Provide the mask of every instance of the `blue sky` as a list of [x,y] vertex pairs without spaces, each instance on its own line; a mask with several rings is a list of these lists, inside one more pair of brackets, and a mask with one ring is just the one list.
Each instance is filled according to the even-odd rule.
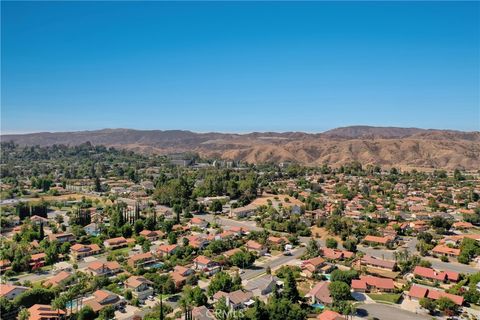
[[480,130],[480,64],[480,2],[335,2],[262,2],[192,2],[2,2],[1,121],[3,133],[88,130],[104,128],[185,129],[202,132],[297,131],[320,132],[334,127],[358,124],[468,130]]

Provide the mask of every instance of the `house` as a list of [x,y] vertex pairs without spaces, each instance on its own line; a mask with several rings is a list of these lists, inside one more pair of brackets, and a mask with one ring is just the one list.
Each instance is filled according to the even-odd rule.
[[96,236],[100,234],[100,228],[98,224],[96,223],[90,223],[83,228],[85,232],[89,235],[94,236]]
[[48,219],[37,215],[34,215],[30,217],[30,220],[33,226],[34,225],[39,226],[43,224],[44,225],[48,225]]
[[333,302],[328,286],[329,286],[330,282],[326,281],[323,281],[316,284],[305,296],[305,297],[310,299],[312,305],[313,304],[321,304],[327,306],[332,304]]
[[197,217],[192,217],[189,223],[189,225],[192,227],[197,227],[201,229],[203,229],[207,228],[208,224],[208,222],[202,219]]
[[459,273],[452,271],[448,271],[438,272],[435,270],[431,268],[422,267],[420,266],[416,266],[413,272],[414,276],[418,278],[421,278],[433,281],[447,282],[448,281],[457,282],[459,279]]
[[158,240],[162,235],[163,237],[163,232],[159,231],[142,230],[139,234],[148,240],[152,242]]
[[253,240],[249,240],[245,245],[248,251],[252,251],[256,253],[258,256],[262,256],[267,252],[267,248],[263,245]]
[[184,274],[182,274],[179,272],[178,272],[175,271],[170,273],[170,276],[175,284],[175,287],[178,289],[182,288],[185,285],[187,278]]
[[122,303],[118,295],[109,291],[105,290],[98,290],[93,293],[93,296],[84,300],[84,305],[90,306],[93,310],[94,312],[98,312],[104,308],[105,307],[111,305],[115,307],[117,305]]
[[216,319],[210,310],[209,310],[204,306],[198,306],[200,307],[195,307],[193,308],[191,313],[192,317],[192,320],[214,320]]
[[395,239],[389,236],[383,236],[383,237],[367,235],[364,239],[363,242],[371,245],[377,245],[388,246],[393,245]]
[[165,245],[160,245],[157,249],[157,254],[162,257],[165,256],[167,257],[171,255],[172,254],[174,254],[179,247],[175,244],[169,245],[163,244]]
[[223,297],[225,298],[226,304],[228,307],[234,310],[240,310],[251,305],[255,302],[252,300],[253,296],[252,292],[248,291],[239,290],[228,293],[222,291],[218,291],[218,292],[214,294],[213,298],[216,302]]
[[194,265],[194,269],[204,271],[210,274],[213,274],[219,271],[219,267],[217,263],[210,259],[202,255],[200,255],[193,260]]
[[355,253],[346,250],[342,250],[326,248],[322,248],[321,250],[321,254],[322,254],[324,258],[331,260],[340,260],[349,259],[353,257]]
[[157,260],[150,251],[149,252],[143,253],[130,256],[130,257],[127,262],[128,265],[133,268],[144,268],[157,262]]
[[254,296],[265,296],[271,293],[275,287],[283,285],[283,282],[278,278],[274,276],[270,275],[265,275],[251,280],[243,287],[247,290],[252,292]]
[[209,243],[209,241],[205,238],[202,236],[197,236],[193,235],[191,236],[183,237],[188,241],[188,245],[189,245],[194,248],[201,249],[205,248]]
[[242,207],[231,209],[229,215],[230,217],[239,219],[244,218],[246,218],[254,215],[255,213],[256,207],[250,204],[251,205],[249,205]]
[[4,283],[0,284],[0,297],[3,297],[9,300],[11,300],[22,293],[30,289],[30,288],[22,286],[18,286],[9,284],[2,284]]
[[67,242],[72,242],[76,240],[76,237],[71,233],[63,233],[59,234],[50,234],[48,237],[49,241],[51,242],[56,241],[60,244]]
[[35,254],[31,255],[30,264],[31,269],[34,270],[39,269],[37,268],[43,267],[45,263],[45,259],[46,255],[45,253],[37,253],[39,254]]
[[152,282],[140,276],[130,276],[125,282],[125,289],[128,289],[132,291],[132,295],[139,300],[142,301],[146,300],[149,296],[153,296],[154,292],[153,288],[152,287]]
[[70,252],[73,259],[80,259],[89,256],[95,255],[101,253],[101,248],[96,244],[87,245],[79,244],[75,244],[70,248]]
[[28,320],[51,320],[64,319],[66,315],[66,312],[62,310],[55,310],[49,305],[35,304],[29,308],[28,309],[29,316]]
[[89,264],[87,268],[87,271],[91,274],[95,276],[112,276],[120,272],[121,271],[121,267],[119,263],[115,261],[111,261],[103,263],[99,261],[94,261]]
[[432,249],[432,251],[434,254],[443,255],[450,257],[458,257],[460,254],[460,249],[453,248],[447,247],[449,246],[439,244]]
[[344,317],[340,314],[334,311],[330,310],[325,310],[320,314],[318,315],[316,319],[319,320],[345,320],[345,317]]
[[353,291],[360,292],[391,292],[395,289],[393,279],[382,278],[373,276],[360,276],[360,279],[353,279],[351,285]]
[[228,259],[236,253],[241,252],[243,251],[239,248],[235,248],[230,250],[229,250],[222,253],[223,256]]
[[379,259],[375,257],[367,255],[366,255],[360,259],[360,265],[364,265],[364,266],[377,268],[384,269],[391,271],[393,271],[396,265],[395,261],[391,261]]
[[323,273],[321,274],[327,273],[333,269],[335,267],[331,264],[326,262],[324,258],[320,257],[316,257],[308,260],[303,261],[301,267],[303,273],[308,277],[313,277],[315,273],[316,274],[319,273]]
[[108,249],[112,249],[112,250],[120,248],[127,247],[128,245],[127,239],[126,239],[123,237],[116,237],[118,238],[113,238],[105,240],[104,243],[104,247]]
[[12,269],[11,268],[11,262],[9,260],[5,259],[4,260],[0,260],[0,273],[2,273],[2,274],[8,270]]
[[456,295],[447,293],[441,290],[428,287],[421,286],[416,284],[413,284],[409,291],[407,295],[411,300],[418,301],[421,299],[426,297],[431,299],[436,300],[442,297],[448,298],[461,307],[465,299],[461,296]]
[[470,229],[474,228],[474,225],[469,222],[461,221],[453,223],[452,228],[456,230],[461,230]]
[[269,236],[267,239],[268,242],[273,245],[277,246],[281,246],[287,242],[285,238],[283,237],[281,237]]
[[66,271],[62,271],[45,281],[42,285],[47,288],[51,287],[53,288],[66,283],[71,279],[72,279],[73,275],[70,273]]
[[173,271],[185,277],[189,276],[190,275],[194,274],[194,270],[191,269],[180,265],[176,265]]

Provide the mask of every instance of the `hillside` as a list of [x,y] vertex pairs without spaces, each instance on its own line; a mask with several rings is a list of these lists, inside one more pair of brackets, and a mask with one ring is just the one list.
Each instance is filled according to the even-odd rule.
[[45,145],[60,144],[75,145],[89,141],[93,144],[111,146],[142,152],[162,154],[191,151],[196,152],[203,156],[246,161],[252,163],[294,161],[308,165],[317,165],[327,162],[332,165],[336,166],[355,160],[365,164],[378,164],[386,167],[393,166],[405,168],[434,168],[453,169],[458,167],[473,170],[480,168],[480,132],[466,132],[442,130],[429,130],[410,128],[354,126],[334,129],[323,133],[315,134],[296,132],[275,133],[275,132],[241,134],[209,133],[196,133],[188,131],[172,130],[166,131],[154,130],[109,129],[90,131],[50,133],[46,132],[40,133],[16,135],[2,135],[2,141],[12,141],[21,145]]

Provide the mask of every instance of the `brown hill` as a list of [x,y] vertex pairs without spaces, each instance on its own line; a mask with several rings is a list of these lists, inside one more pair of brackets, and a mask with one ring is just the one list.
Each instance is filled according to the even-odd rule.
[[196,133],[188,131],[172,130],[167,131],[153,130],[147,131],[124,129],[108,129],[92,131],[49,133],[48,132],[18,135],[1,135],[1,141],[13,141],[21,145],[45,145],[60,144],[75,145],[89,141],[93,144],[111,146],[142,152],[164,154],[193,151],[203,156],[244,161],[252,163],[294,161],[308,165],[319,165],[326,162],[335,167],[355,160],[365,164],[378,164],[385,167],[394,166],[405,168],[439,168],[448,169],[461,168],[472,170],[480,169],[480,132],[466,132],[442,130],[428,130],[412,128],[403,128],[355,126],[335,129],[319,134],[311,134],[300,132],[274,133],[276,132],[241,134],[209,133]]

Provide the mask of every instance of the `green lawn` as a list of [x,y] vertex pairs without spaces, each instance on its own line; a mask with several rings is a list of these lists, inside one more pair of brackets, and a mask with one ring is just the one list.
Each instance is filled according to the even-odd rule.
[[374,300],[380,302],[384,302],[396,304],[400,300],[401,294],[388,293],[382,294],[375,294],[369,293],[368,296]]

